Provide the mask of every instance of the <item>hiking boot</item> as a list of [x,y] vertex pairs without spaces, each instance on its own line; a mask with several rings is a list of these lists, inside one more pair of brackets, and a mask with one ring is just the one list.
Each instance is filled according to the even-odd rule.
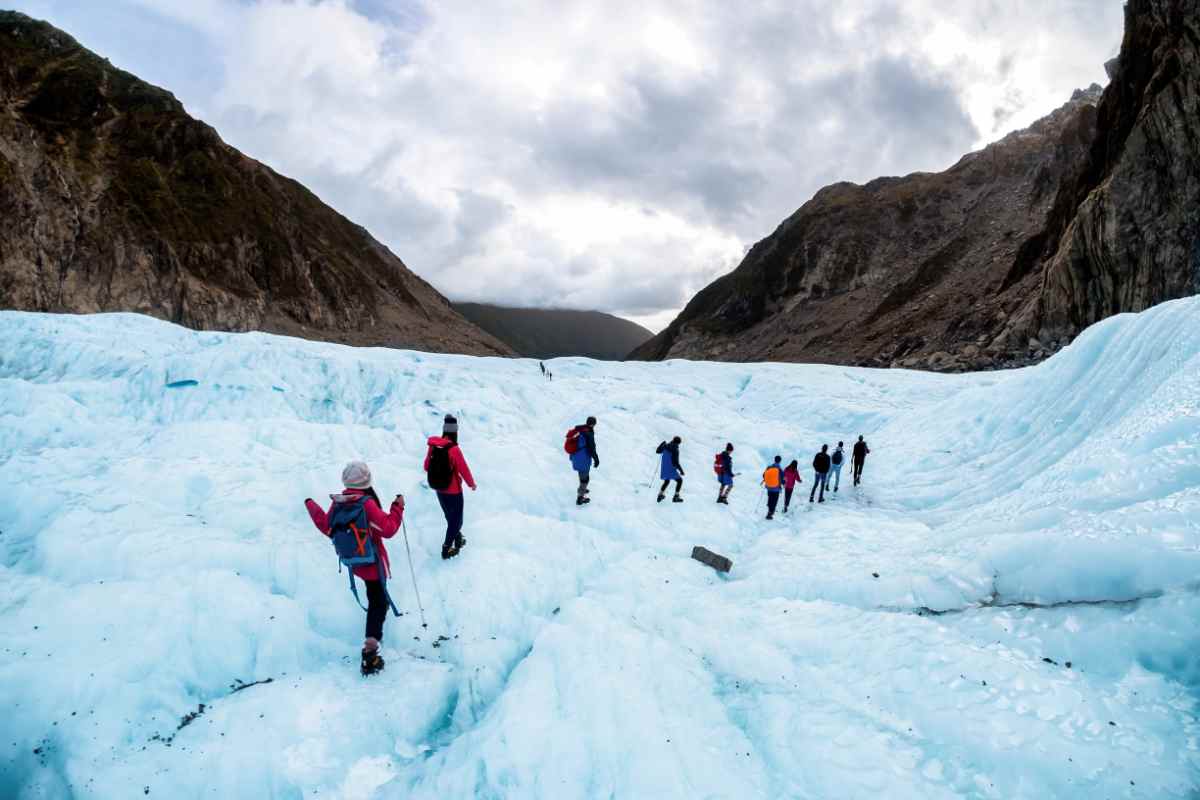
[[457,538],[457,542],[455,547],[456,551],[459,551],[466,546],[467,540],[460,534]]
[[681,503],[684,501],[682,497],[678,494],[677,494],[672,498],[672,502],[677,503]]
[[773,513],[768,513],[768,514],[765,519],[768,520],[773,520],[774,516]]
[[385,661],[381,656],[378,649],[374,650],[362,649],[361,674],[365,677],[379,673],[384,669]]
[[577,496],[576,505],[581,506],[585,504],[590,503],[590,498],[581,495]]
[[661,493],[657,495],[657,502],[661,503],[665,498],[665,494]]

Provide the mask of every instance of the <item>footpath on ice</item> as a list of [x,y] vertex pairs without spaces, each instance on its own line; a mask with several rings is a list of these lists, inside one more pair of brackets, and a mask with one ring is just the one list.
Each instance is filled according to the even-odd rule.
[[[548,383],[534,362],[357,349],[259,334],[197,333],[136,315],[62,316],[0,312],[0,798],[225,797],[461,798],[1188,797],[1200,783],[1200,297],[1101,322],[1045,364],[1017,371],[953,376],[807,365],[623,364],[557,359]],[[401,538],[390,540],[393,597],[405,615],[387,620],[384,673],[365,680],[357,674],[363,621],[327,540],[312,527],[302,501],[339,491],[341,467],[353,458],[369,462],[381,497],[401,493],[428,629],[420,627]],[[439,558],[445,522],[421,470],[425,441],[451,412],[480,490],[466,495],[466,550],[449,562]],[[808,504],[813,452],[863,434],[871,446],[862,487],[851,487],[849,464],[839,492],[823,505]],[[562,433],[592,413],[599,419],[590,506],[578,507]],[[803,478],[790,513],[765,522],[757,478],[776,454],[801,461]],[[685,503],[658,502],[656,444],[680,435]],[[730,441],[739,478],[728,507],[717,504],[712,455]],[[695,544],[733,558],[724,576],[689,558]]]

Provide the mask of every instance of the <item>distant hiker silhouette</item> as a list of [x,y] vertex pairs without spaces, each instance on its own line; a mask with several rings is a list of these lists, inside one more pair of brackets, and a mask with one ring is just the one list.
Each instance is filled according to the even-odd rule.
[[661,455],[660,476],[663,483],[657,498],[657,502],[662,502],[665,497],[667,489],[671,481],[675,481],[676,485],[673,502],[683,502],[681,495],[682,479],[685,474],[680,464],[679,447],[682,441],[680,436],[675,436],[669,443],[665,441],[660,443],[655,452]]
[[539,364],[541,371],[542,375],[545,377],[547,372],[546,368],[543,362],[539,362]]
[[767,494],[768,512],[766,516],[767,521],[773,519],[778,502],[784,483],[784,476],[781,464],[781,456],[775,455],[773,464],[764,470],[762,483],[766,490]]
[[348,566],[351,592],[362,606],[353,578],[357,577],[365,583],[367,598],[365,636],[361,654],[361,673],[365,676],[375,674],[384,668],[385,663],[379,652],[388,609],[399,615],[386,587],[390,572],[388,555],[383,540],[392,537],[401,526],[405,504],[402,495],[396,496],[385,515],[373,486],[370,468],[363,462],[355,461],[347,464],[342,473],[344,492],[331,495],[331,506],[325,511],[311,498],[305,499],[305,505],[315,526],[332,541],[342,564]]
[[857,487],[861,482],[861,477],[866,456],[871,452],[861,434],[854,445],[852,453],[853,483]]
[[727,443],[723,451],[716,454],[714,458],[714,469],[719,485],[717,503],[728,505],[728,496],[733,486],[734,473],[733,469],[732,454],[734,447],[731,443]]
[[589,493],[590,471],[593,467],[598,468],[600,463],[595,442],[595,428],[597,421],[594,416],[589,416],[584,424],[575,426],[566,433],[564,448],[569,457],[572,467],[578,473],[579,481],[577,492],[576,505],[583,505],[590,502]]
[[831,464],[830,473],[834,478],[834,483],[833,492],[837,493],[840,486],[840,473],[844,465],[845,457],[843,446],[843,442],[839,441],[835,450],[831,457]]
[[788,512],[795,485],[802,482],[798,467],[798,460],[792,460],[784,471],[784,485],[785,489],[784,500],[784,513]]
[[827,484],[828,475],[831,465],[831,460],[828,452],[828,444],[823,444],[820,451],[816,455],[813,460],[814,478],[814,485],[810,493],[810,504],[814,498],[819,488],[820,494],[818,501],[824,503],[824,495]]
[[424,463],[428,485],[435,490],[447,523],[447,530],[441,553],[443,559],[454,558],[467,543],[461,532],[464,518],[464,501],[462,487],[464,481],[474,492],[477,487],[466,461],[458,444],[458,422],[454,416],[447,414],[444,419],[442,435],[428,438],[428,448]]

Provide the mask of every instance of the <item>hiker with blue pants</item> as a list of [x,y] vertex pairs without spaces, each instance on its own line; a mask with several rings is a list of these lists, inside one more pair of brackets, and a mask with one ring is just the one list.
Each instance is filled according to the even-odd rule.
[[655,452],[661,455],[660,478],[664,481],[657,497],[657,502],[662,502],[665,498],[667,489],[671,481],[675,481],[676,487],[673,502],[678,503],[684,502],[681,496],[682,478],[685,474],[680,464],[679,447],[682,441],[680,436],[676,436],[669,442],[661,442]]
[[839,441],[835,450],[831,457],[830,473],[833,477],[834,486],[832,491],[836,493],[840,485],[840,473],[845,461],[844,445],[842,441]]
[[584,425],[577,426],[567,433],[568,449],[572,466],[579,476],[579,485],[577,491],[576,505],[581,506],[590,502],[589,494],[590,471],[593,467],[598,468],[600,463],[596,447],[594,430],[598,420],[593,416],[589,416]]
[[732,443],[727,443],[724,450],[716,455],[714,466],[719,485],[717,503],[728,505],[728,496],[733,486],[733,480],[735,476],[732,459],[732,454],[734,447]]

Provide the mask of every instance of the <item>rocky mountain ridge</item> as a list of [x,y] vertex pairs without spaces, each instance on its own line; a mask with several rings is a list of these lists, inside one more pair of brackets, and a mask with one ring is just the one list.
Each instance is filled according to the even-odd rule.
[[621,360],[632,350],[649,340],[653,336],[652,332],[631,321],[602,312],[561,309],[514,308],[487,304],[459,302],[454,306],[464,317],[507,344],[522,356],[541,359],[576,356],[605,360]]
[[328,207],[304,187],[225,144],[211,127],[190,117],[171,94],[118,69],[50,25],[15,12],[0,12],[0,308],[55,312],[134,311],[199,329],[260,330],[354,344],[488,355],[513,355],[511,348],[463,319],[447,300],[366,231]]
[[682,358],[739,361],[805,361],[957,371],[1021,365],[1038,361],[1070,341],[1084,327],[1115,312],[1135,311],[1200,289],[1200,97],[1200,13],[1194,0],[1131,0],[1126,7],[1126,31],[1108,88],[1090,87],[1037,123],[965,157],[947,171],[825,187],[750,251],[738,268],[703,289],[668,328],[630,355],[641,359]]

